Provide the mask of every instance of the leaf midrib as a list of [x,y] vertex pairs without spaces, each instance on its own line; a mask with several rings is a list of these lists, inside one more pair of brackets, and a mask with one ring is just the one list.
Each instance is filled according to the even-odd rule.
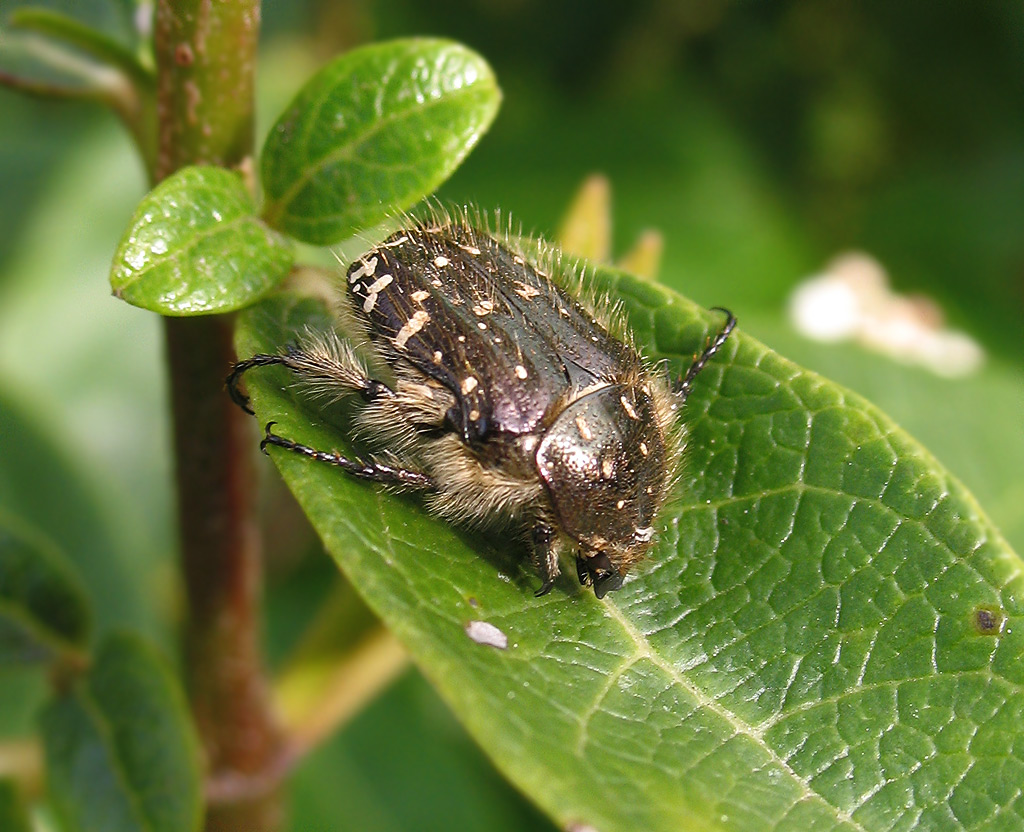
[[[868,832],[867,828],[854,820],[851,814],[828,802],[823,795],[812,790],[804,779],[763,739],[763,734],[686,679],[676,667],[661,657],[628,617],[613,603],[601,602],[609,618],[615,621],[634,648],[632,656],[625,656],[595,697],[593,703],[579,714],[579,734],[575,748],[577,754],[584,743],[589,719],[599,712],[600,704],[624,673],[640,661],[645,659],[668,676],[671,681],[694,699],[700,708],[716,715],[733,727],[736,736],[746,737],[753,742],[784,772],[798,785],[801,795],[794,803],[810,801],[824,806],[833,813],[837,821],[847,823],[856,832]],[[373,502],[381,523],[387,520],[385,493],[377,493]],[[383,540],[393,562],[398,559],[392,536],[387,534]],[[346,523],[349,530],[354,530],[354,525]]]
[[77,695],[82,707],[93,719],[97,736],[109,756],[111,771],[122,788],[122,793],[141,831],[146,832],[155,832],[151,819],[145,809],[140,795],[120,753],[120,747],[117,743],[112,721],[96,699],[91,689],[80,690]]
[[460,90],[402,110],[392,110],[387,115],[377,118],[363,131],[348,141],[325,154],[304,169],[304,173],[279,197],[268,203],[263,213],[264,220],[277,228],[282,216],[291,216],[286,207],[292,203],[297,195],[324,169],[340,161],[348,161],[354,158],[355,149],[369,140],[377,133],[394,122],[427,112],[434,107],[444,104],[449,104],[465,95],[477,92],[479,82],[461,88]]
[[[629,618],[625,616],[616,604],[606,602],[605,607],[608,616],[616,622],[634,647],[635,652],[629,660],[623,662],[611,676],[617,679],[627,670],[641,660],[645,659],[667,675],[671,681],[694,699],[699,707],[721,718],[734,728],[736,735],[746,737],[757,744],[781,770],[787,773],[799,787],[803,799],[824,804],[834,813],[837,820],[847,823],[860,832],[868,831],[848,813],[827,801],[824,796],[811,790],[807,784],[776,751],[764,741],[763,736],[750,725],[685,678],[674,665],[664,660],[654,649]],[[587,727],[585,720],[580,727],[581,734],[577,747],[582,743]],[[590,716],[598,712],[598,700],[588,710]],[[600,696],[604,697],[613,685],[609,684],[601,690]]]

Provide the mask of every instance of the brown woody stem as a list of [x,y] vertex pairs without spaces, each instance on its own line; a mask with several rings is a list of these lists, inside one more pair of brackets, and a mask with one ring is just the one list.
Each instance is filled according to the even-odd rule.
[[[206,830],[274,830],[282,824],[277,778],[264,776],[279,767],[282,740],[271,710],[260,646],[260,599],[262,576],[258,534],[254,516],[254,479],[251,468],[253,442],[249,421],[224,392],[224,377],[234,358],[231,320],[223,316],[164,319],[170,376],[182,562],[188,605],[184,639],[186,681],[195,719],[206,750],[210,780],[266,779],[267,790],[210,809]],[[259,0],[157,0],[156,23],[158,149],[151,174],[156,182],[183,166],[195,164],[246,167],[253,147],[253,81],[259,22]]]

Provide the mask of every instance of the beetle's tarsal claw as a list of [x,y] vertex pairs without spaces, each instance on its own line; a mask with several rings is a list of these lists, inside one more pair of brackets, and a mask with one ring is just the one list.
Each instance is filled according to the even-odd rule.
[[623,577],[617,572],[612,572],[596,577],[594,581],[594,589],[595,595],[598,599],[602,599],[608,592],[618,590],[623,585]]
[[592,576],[589,569],[586,558],[580,555],[577,555],[576,560],[576,566],[578,578],[581,585],[586,586],[590,586],[592,582]]
[[535,597],[541,597],[549,593],[554,585],[554,579],[550,579],[545,581],[539,589],[534,593]]
[[267,446],[273,443],[273,441],[276,437],[272,432],[272,427],[277,423],[274,421],[269,421],[265,427],[265,437],[260,443],[260,449],[262,453],[267,454]]

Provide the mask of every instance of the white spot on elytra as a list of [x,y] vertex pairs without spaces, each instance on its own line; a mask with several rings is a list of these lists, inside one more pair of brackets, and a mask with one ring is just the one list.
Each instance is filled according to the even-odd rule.
[[435,351],[433,354],[433,363],[440,365],[443,359],[443,355],[441,351]]
[[517,365],[515,368],[515,374],[519,379],[524,380],[528,377],[528,372],[526,368],[522,365]]
[[361,266],[352,272],[349,278],[349,282],[353,284],[363,277],[374,273],[378,262],[378,257],[372,257],[368,260],[360,260]]
[[395,280],[391,274],[385,274],[380,277],[372,284],[367,288],[367,292],[371,294],[378,294]]
[[606,458],[602,461],[601,468],[604,478],[609,479],[611,478],[614,472],[614,464],[611,458]]
[[467,623],[465,627],[465,632],[476,643],[501,649],[508,649],[508,637],[501,629],[488,622],[475,620]]
[[483,331],[487,330],[487,324],[479,321],[477,325],[479,329]]
[[494,309],[494,302],[488,299],[486,299],[479,302],[473,306],[474,313],[479,316],[484,316],[490,314]]
[[438,255],[434,260],[434,265],[438,268],[442,268],[450,264],[450,260],[446,257],[442,255]]
[[479,410],[474,409],[469,412],[469,417],[470,421],[476,421],[480,418],[481,414]]
[[418,310],[400,330],[394,340],[394,345],[399,348],[404,347],[408,340],[425,326],[430,320],[429,314],[423,310]]
[[478,256],[481,254],[481,250],[474,246],[468,245],[458,244],[459,248],[468,253],[474,256]]
[[638,421],[639,417],[631,402],[623,395],[620,399],[621,404],[625,412],[626,412],[630,419]]
[[517,282],[515,292],[526,300],[530,300],[535,297],[539,296],[542,293],[534,287],[521,282]]
[[463,381],[461,385],[461,390],[463,394],[468,394],[478,387],[478,382],[476,378],[472,376],[468,376]]
[[411,295],[412,299],[416,302],[420,303],[429,297],[430,293],[425,290],[418,290]]
[[645,442],[641,442],[639,446],[642,455],[646,457],[649,453],[649,449]]
[[373,283],[364,289],[368,293],[363,305],[363,309],[364,313],[369,314],[374,307],[378,297],[379,293],[394,281],[393,275],[385,274],[380,277]]
[[621,499],[617,501],[616,506],[617,509],[621,509],[625,506],[625,501]]

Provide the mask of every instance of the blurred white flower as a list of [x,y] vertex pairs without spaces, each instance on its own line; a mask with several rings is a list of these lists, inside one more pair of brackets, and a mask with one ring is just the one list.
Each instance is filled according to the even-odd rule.
[[812,276],[797,286],[790,299],[789,315],[797,331],[814,341],[833,342],[853,339],[870,349],[902,362],[924,367],[937,374],[949,377],[968,375],[980,367],[984,359],[984,352],[978,343],[964,333],[946,328],[942,311],[932,299],[919,295],[900,295],[892,292],[885,269],[871,255],[851,251],[838,256],[820,273]]

